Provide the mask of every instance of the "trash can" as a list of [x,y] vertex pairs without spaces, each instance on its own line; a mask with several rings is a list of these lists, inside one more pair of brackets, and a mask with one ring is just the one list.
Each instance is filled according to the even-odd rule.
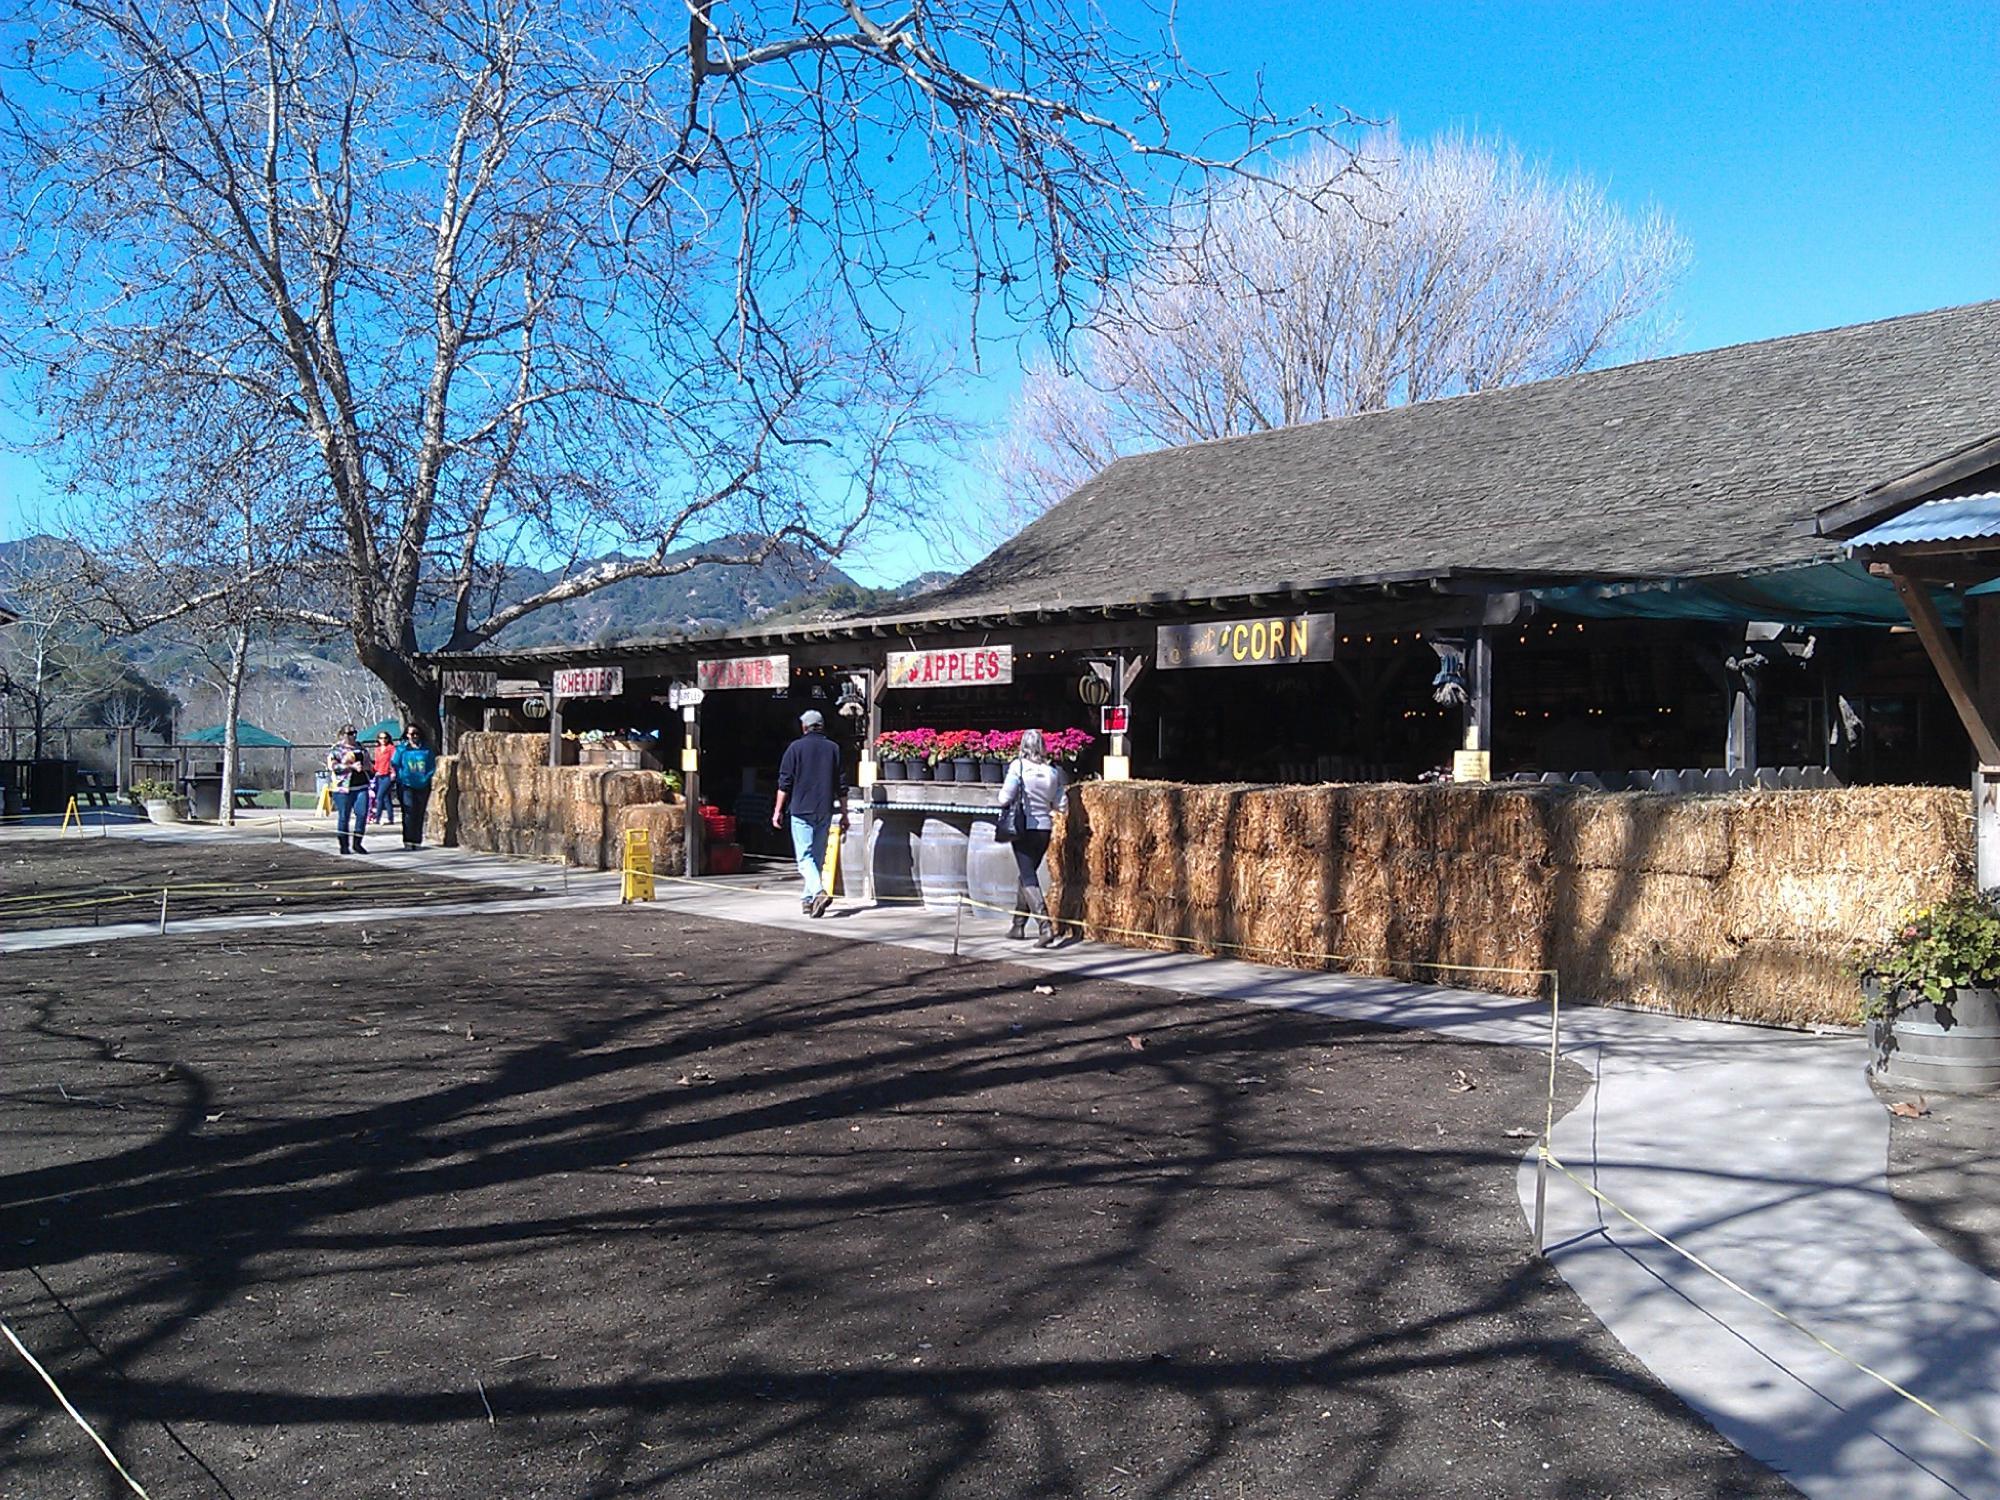
[[184,788],[189,798],[191,815],[197,820],[220,821],[222,780],[221,774],[195,774],[184,778]]

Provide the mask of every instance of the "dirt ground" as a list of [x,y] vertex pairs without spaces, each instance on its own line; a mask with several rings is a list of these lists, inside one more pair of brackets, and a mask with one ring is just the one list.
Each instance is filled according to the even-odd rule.
[[525,892],[475,884],[340,857],[324,837],[314,845],[81,837],[0,841],[0,932],[158,920],[162,885],[169,888],[169,920],[234,913],[311,911],[366,901],[410,905],[520,898]]
[[[371,950],[309,928],[9,957],[0,1090],[0,1307],[159,1500],[187,1497],[848,1497],[1670,1497],[1790,1495],[1649,1377],[1528,1249],[1514,1178],[1542,1112],[1537,1055],[858,944],[613,907],[382,927]],[[0,1468],[7,1493],[50,1500],[112,1495],[100,1462],[12,1354],[0,1362]]]
[[1913,1118],[1891,1114],[1890,1189],[1904,1215],[1941,1247],[1992,1277],[2000,1278],[2000,1097],[1985,1095],[1924,1094],[1913,1090],[1876,1088],[1885,1105],[1898,1101],[1919,1104],[1926,1112]]

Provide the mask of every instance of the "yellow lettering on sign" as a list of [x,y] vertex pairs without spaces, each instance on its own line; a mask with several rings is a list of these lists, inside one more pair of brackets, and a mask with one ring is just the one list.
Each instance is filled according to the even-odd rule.
[[1308,622],[1303,616],[1292,621],[1291,654],[1302,657],[1308,653]]
[[1230,648],[1233,659],[1243,661],[1246,657],[1247,627],[1240,623],[1232,628],[1229,633],[1231,643]]

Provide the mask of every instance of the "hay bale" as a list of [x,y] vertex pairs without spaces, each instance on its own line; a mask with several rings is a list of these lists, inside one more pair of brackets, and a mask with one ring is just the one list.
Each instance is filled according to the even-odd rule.
[[457,755],[468,763],[483,765],[533,766],[545,764],[548,758],[549,739],[547,735],[474,731],[460,736],[457,746]]
[[623,834],[630,829],[643,829],[649,834],[655,872],[664,875],[681,875],[685,873],[685,831],[686,809],[684,805],[652,802],[629,805],[621,809],[617,818],[617,831],[620,854],[616,866],[622,868]]
[[1625,869],[1714,879],[1727,873],[1731,859],[1735,797],[1644,793],[1581,793],[1562,798],[1554,812],[1555,858],[1558,863],[1585,868]]
[[1732,932],[1743,940],[1808,941],[1869,945],[1885,940],[1902,911],[1939,899],[1972,880],[1971,809],[1969,792],[1939,788],[1856,788],[1745,794],[1738,798],[1732,864],[1723,888]]

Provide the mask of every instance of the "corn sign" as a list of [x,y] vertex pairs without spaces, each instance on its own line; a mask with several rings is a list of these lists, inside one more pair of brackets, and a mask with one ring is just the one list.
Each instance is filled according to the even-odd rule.
[[654,900],[654,868],[649,832],[643,828],[626,830],[621,903]]

